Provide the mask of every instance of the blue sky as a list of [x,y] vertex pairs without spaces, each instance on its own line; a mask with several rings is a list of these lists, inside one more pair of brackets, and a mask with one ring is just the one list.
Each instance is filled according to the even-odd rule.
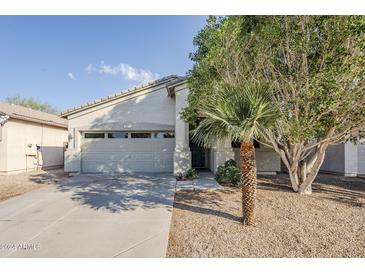
[[0,16],[0,100],[12,95],[31,96],[50,103],[61,110],[87,102],[158,77],[174,74],[184,75],[191,68],[192,64],[187,55],[194,50],[192,41],[197,32],[204,26],[206,17],[202,16],[26,16]]

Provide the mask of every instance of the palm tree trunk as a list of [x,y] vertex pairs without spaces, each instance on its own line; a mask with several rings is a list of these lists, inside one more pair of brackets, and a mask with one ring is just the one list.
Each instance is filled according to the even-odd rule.
[[254,212],[256,192],[257,180],[256,169],[255,150],[254,145],[252,141],[249,142],[241,142],[240,151],[241,170],[242,172],[241,179],[242,201],[242,212],[243,214],[242,219],[242,223],[246,225],[254,225]]

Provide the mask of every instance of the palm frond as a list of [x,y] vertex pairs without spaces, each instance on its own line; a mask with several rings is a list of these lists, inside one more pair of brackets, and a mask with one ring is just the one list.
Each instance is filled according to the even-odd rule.
[[210,145],[212,141],[219,139],[228,138],[234,141],[244,141],[262,138],[267,135],[265,133],[273,127],[278,120],[280,114],[279,109],[274,100],[270,88],[266,85],[262,85],[254,83],[249,83],[245,85],[235,86],[224,85],[219,86],[213,96],[209,98],[206,104],[201,111],[205,118],[192,133],[192,138],[198,143],[205,146]]

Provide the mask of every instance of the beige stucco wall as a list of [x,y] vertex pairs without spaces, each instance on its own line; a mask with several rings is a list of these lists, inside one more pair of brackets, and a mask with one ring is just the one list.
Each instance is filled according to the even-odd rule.
[[360,144],[359,146],[358,144],[358,174],[356,175],[365,175],[365,146],[364,144]]
[[176,101],[175,111],[173,117],[175,120],[175,139],[176,141],[174,155],[174,173],[175,175],[186,172],[191,166],[191,153],[189,145],[189,124],[182,119],[180,114],[183,108],[187,106],[187,99],[189,90],[185,82],[175,88],[175,103]]
[[[33,170],[38,167],[41,168],[49,168],[63,165],[63,143],[67,141],[67,130],[62,128],[13,119],[10,119],[6,124],[6,131],[3,135],[1,154],[4,149],[5,153],[0,155],[3,160],[1,172],[5,173],[18,172]],[[41,148],[39,152],[37,152],[36,146],[40,146]],[[28,143],[33,146],[28,147]]]
[[345,173],[345,145],[343,144],[335,144],[329,146],[326,151],[325,158],[323,163],[321,166],[320,171],[325,172],[343,174]]
[[6,135],[7,129],[7,125],[6,123],[2,126],[1,130],[0,135],[1,133],[0,150],[0,173],[6,171],[6,165],[7,149],[6,145],[7,141],[7,133]]
[[[95,130],[109,130],[143,129],[173,129],[175,122],[174,116],[175,108],[175,103],[173,99],[169,97],[166,88],[162,87],[154,89],[150,89],[133,96],[112,101],[99,106],[94,107],[69,116],[69,129],[76,128],[82,130],[86,130],[90,129]],[[125,128],[131,124],[132,128]]]
[[[256,148],[255,151],[257,170],[258,174],[273,174],[281,171],[281,160],[279,155],[272,149],[271,148],[260,145],[260,148]],[[239,148],[234,148],[235,157],[234,157],[236,162],[240,164],[240,153]]]
[[365,146],[361,144],[356,145],[349,142],[344,144],[343,143],[331,145],[327,148],[326,152],[325,159],[320,169],[320,171],[328,173],[333,173],[346,176],[355,176],[365,174]]
[[[70,136],[68,149],[65,154],[65,172],[81,172],[81,156],[82,132],[89,131],[109,131],[159,130],[175,130],[174,174],[186,171],[191,165],[191,154],[189,146],[189,125],[182,120],[180,116],[180,112],[187,104],[187,98],[189,90],[186,83],[181,83],[175,87],[175,96],[169,97],[165,86],[163,85],[147,89],[123,98],[100,104],[68,116],[69,124],[69,136]],[[219,165],[230,159],[237,158],[238,152],[232,150],[231,141],[227,140],[224,142],[216,142],[209,150],[209,166],[214,173]],[[280,157],[272,150],[266,148],[258,149],[256,154],[258,171],[261,172],[272,173],[280,171]]]
[[103,131],[110,130],[122,131],[155,130],[175,130],[175,102],[174,98],[169,97],[165,86],[161,85],[156,87],[146,89],[130,96],[111,101],[98,106],[93,107],[69,116],[69,131],[70,135],[69,146],[65,158],[65,171],[70,172],[81,172],[81,153],[82,131],[99,130]]

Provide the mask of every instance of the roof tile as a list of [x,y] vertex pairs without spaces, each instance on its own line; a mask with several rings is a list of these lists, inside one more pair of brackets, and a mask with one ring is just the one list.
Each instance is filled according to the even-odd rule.
[[181,77],[176,75],[171,75],[164,77],[138,86],[132,87],[122,91],[115,93],[115,94],[104,97],[101,98],[76,107],[71,108],[66,110],[61,113],[61,117],[67,117],[68,114],[81,109],[92,106],[99,103],[112,99],[113,99],[129,94],[136,92],[147,87],[151,87],[159,84],[163,82],[175,82],[179,80],[180,79],[185,79],[185,77]]
[[13,118],[21,120],[31,121],[36,123],[45,124],[66,128],[68,127],[68,123],[67,119],[62,118],[56,115],[55,115],[40,111],[17,105],[7,103],[3,102],[0,102],[0,111]]

